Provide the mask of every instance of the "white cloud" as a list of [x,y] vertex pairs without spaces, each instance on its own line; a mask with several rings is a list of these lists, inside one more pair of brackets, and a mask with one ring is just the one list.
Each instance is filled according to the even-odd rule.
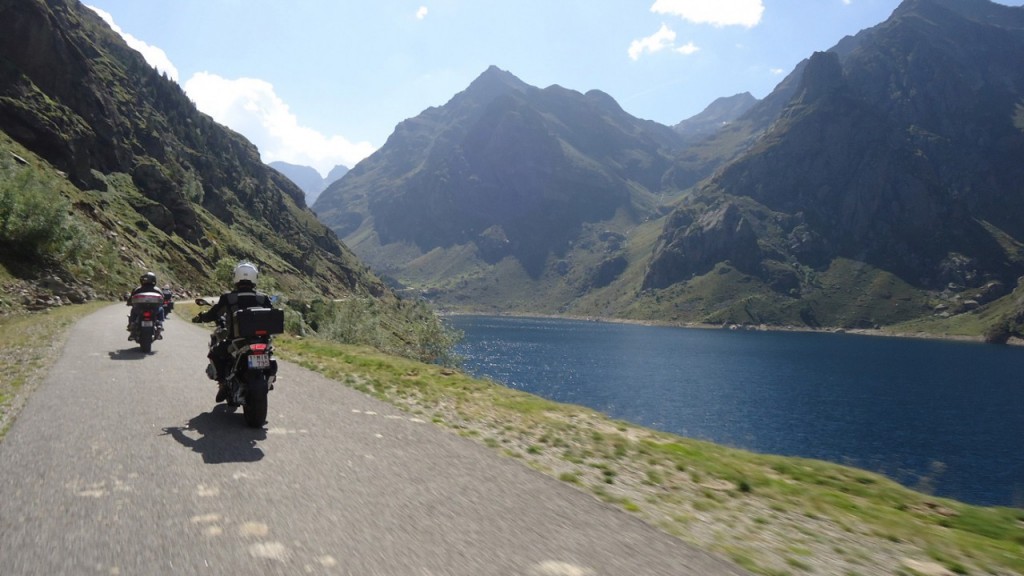
[[145,60],[158,71],[166,73],[168,77],[175,81],[178,81],[178,71],[164,51],[158,47],[152,46],[125,32],[115,23],[111,14],[98,8],[91,6],[87,6],[103,19],[111,28],[115,32],[119,34],[131,48],[141,53]]
[[313,167],[325,176],[335,165],[343,164],[351,168],[375,150],[369,142],[354,143],[341,136],[326,136],[311,128],[300,125],[296,116],[290,112],[288,105],[276,95],[273,85],[263,80],[251,78],[226,79],[207,72],[196,73],[185,84],[183,88],[199,109],[217,121],[242,134],[259,148],[264,162],[281,161]]
[[661,28],[652,35],[632,42],[628,50],[629,58],[635,61],[645,52],[654,53],[664,50],[669,49],[684,55],[690,55],[700,50],[692,41],[682,46],[675,47],[676,34],[673,30],[663,23]]
[[633,60],[637,60],[644,52],[655,53],[673,46],[676,38],[676,33],[667,26],[663,24],[657,32],[652,35],[632,42],[628,50],[629,57]]
[[421,20],[425,19],[428,14],[428,8],[425,6],[420,6],[416,13],[416,19]]
[[676,48],[675,47],[675,51],[685,55],[691,55],[695,53],[701,49],[698,47],[691,41],[684,45]]
[[709,24],[720,27],[736,25],[748,27],[754,27],[760,22],[764,9],[763,0],[656,0],[650,10],[655,13],[673,15],[698,24]]

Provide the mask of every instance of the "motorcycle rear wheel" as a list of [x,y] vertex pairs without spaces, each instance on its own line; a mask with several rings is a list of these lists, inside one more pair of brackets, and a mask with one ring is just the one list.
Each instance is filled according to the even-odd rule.
[[267,377],[262,371],[253,370],[245,373],[246,391],[246,400],[243,409],[245,419],[248,426],[255,428],[265,425],[268,409],[268,388]]
[[143,329],[139,331],[138,340],[140,348],[143,353],[151,353],[153,338],[154,335],[152,330]]

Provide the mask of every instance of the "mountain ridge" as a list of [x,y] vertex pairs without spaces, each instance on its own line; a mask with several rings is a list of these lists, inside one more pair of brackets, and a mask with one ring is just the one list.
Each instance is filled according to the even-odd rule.
[[274,161],[267,164],[284,175],[303,190],[306,205],[311,206],[319,196],[329,185],[343,177],[350,170],[347,166],[337,165],[330,170],[327,176],[322,176],[316,169],[309,166],[294,164],[282,161]]
[[[1012,290],[1021,274],[1024,202],[1011,183],[1024,180],[1020,165],[1022,101],[1020,10],[983,0],[907,0],[886,20],[804,60],[762,101],[743,98],[713,133],[686,141],[677,132],[666,138],[660,125],[646,132],[651,148],[625,146],[623,134],[649,122],[617,115],[618,105],[596,92],[601,107],[557,86],[535,89],[493,66],[448,103],[402,123],[379,153],[352,169],[363,174],[325,192],[316,206],[322,218],[377,269],[447,305],[480,309],[694,321],[857,327],[884,325],[930,316],[933,309],[966,311],[975,293],[985,287],[985,303]],[[587,217],[541,227],[532,215],[530,226],[508,220],[532,198],[557,197],[572,187],[568,182],[536,179],[555,165],[561,175],[587,169]],[[509,249],[531,234],[534,252],[509,260]],[[419,233],[451,225],[444,241],[426,241]],[[619,195],[599,196],[601,180],[620,182]],[[389,226],[380,209],[414,215]],[[472,205],[478,218],[468,227],[458,213]],[[492,182],[491,193],[460,184],[475,180]],[[472,125],[487,135],[462,148]],[[534,196],[515,196],[523,183],[533,181]],[[454,149],[466,150],[456,170],[450,162]],[[482,172],[500,159],[508,160],[500,171]],[[429,152],[416,155],[414,140]],[[458,276],[448,280],[430,268]],[[407,165],[391,162],[400,153]],[[525,276],[516,264],[529,263]]]

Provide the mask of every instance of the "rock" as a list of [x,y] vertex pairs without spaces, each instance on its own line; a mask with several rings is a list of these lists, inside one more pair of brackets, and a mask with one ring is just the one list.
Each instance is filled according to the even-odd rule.
[[959,312],[966,312],[974,310],[979,308],[980,304],[975,300],[965,300],[960,306]]
[[955,573],[938,564],[933,562],[919,561],[911,559],[902,559],[902,566],[909,570],[914,574],[921,576],[956,576]]
[[1001,281],[990,281],[982,286],[974,295],[972,299],[980,304],[985,304],[1001,297],[1007,293],[1006,287]]
[[507,236],[503,228],[499,225],[494,225],[485,230],[476,237],[475,242],[479,254],[485,261],[491,264],[496,263],[512,253],[512,245]]
[[614,281],[628,266],[628,259],[623,255],[619,255],[607,258],[600,263],[593,273],[590,282],[591,288],[597,288],[606,286]]
[[[725,202],[715,209],[704,213],[696,219],[691,218],[682,211],[670,217],[670,223],[666,224],[658,247],[645,275],[642,289],[655,288],[664,288],[693,276],[707,273],[719,262],[728,261],[740,271],[749,271],[757,264],[761,257],[756,234],[751,223],[738,205],[732,202]],[[673,226],[684,222],[691,222],[684,228]]]

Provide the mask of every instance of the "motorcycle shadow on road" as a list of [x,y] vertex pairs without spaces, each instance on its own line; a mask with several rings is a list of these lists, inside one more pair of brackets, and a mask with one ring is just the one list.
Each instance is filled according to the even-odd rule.
[[112,360],[142,360],[148,356],[157,353],[154,351],[148,353],[144,352],[138,347],[127,349],[122,349],[110,352],[108,352],[109,356]]
[[246,427],[240,416],[235,415],[235,409],[220,403],[210,411],[202,413],[192,418],[185,427],[163,427],[163,433],[170,436],[181,445],[188,448],[202,456],[204,463],[209,464],[256,462],[264,458],[264,452],[258,447],[257,443],[267,438],[266,429]]

